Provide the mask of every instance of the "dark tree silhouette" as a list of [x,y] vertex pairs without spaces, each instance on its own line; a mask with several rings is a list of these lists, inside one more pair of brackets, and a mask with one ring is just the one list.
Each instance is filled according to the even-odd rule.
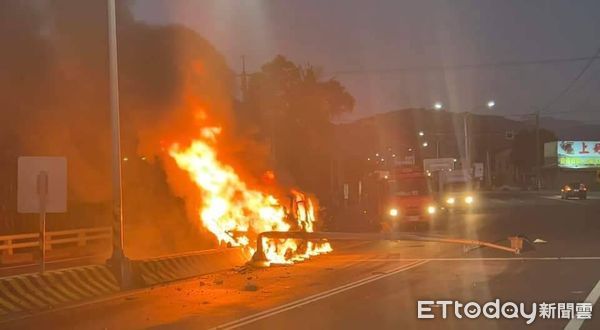
[[536,140],[535,130],[529,130],[525,129],[518,132],[515,136],[513,143],[512,153],[511,156],[513,163],[517,169],[522,172],[529,172],[536,168],[536,158],[534,150],[537,150],[540,164],[543,164],[543,146],[545,142],[556,141],[557,138],[554,132],[541,128],[539,133],[540,137],[539,145],[535,146]]
[[270,144],[273,159],[278,167],[287,171],[301,188],[318,193],[322,198],[328,191],[328,178],[332,152],[334,145],[332,119],[341,114],[351,112],[354,107],[354,99],[336,79],[325,80],[320,78],[319,70],[314,67],[297,65],[282,56],[277,56],[271,61],[265,64],[258,73],[252,75],[249,83],[247,115],[260,129],[262,133],[261,138]]

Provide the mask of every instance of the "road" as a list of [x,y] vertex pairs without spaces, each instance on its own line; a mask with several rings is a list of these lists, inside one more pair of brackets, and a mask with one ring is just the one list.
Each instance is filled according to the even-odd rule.
[[[498,299],[502,302],[525,303],[529,312],[533,303],[582,302],[600,291],[600,197],[594,196],[587,200],[562,200],[551,194],[505,192],[486,194],[480,208],[470,213],[453,213],[430,229],[432,233],[507,243],[506,237],[517,234],[546,241],[519,255],[484,248],[466,251],[462,246],[436,243],[396,242],[358,242],[333,244],[335,252],[290,266],[282,266],[265,269],[238,268],[87,305],[37,315],[26,319],[0,324],[4,328],[144,329],[199,329],[219,327],[225,329],[396,329],[401,327],[447,329],[526,328],[526,318],[490,320],[480,317],[475,319],[457,318],[451,309],[446,319],[441,318],[441,303],[432,307],[435,319],[417,319],[417,300],[450,300],[465,303],[473,301],[482,304]],[[566,319],[541,320],[539,316],[532,324],[533,328],[564,328],[570,321]],[[592,319],[579,324],[574,322],[569,325],[586,329],[600,329],[600,312],[594,311]]]

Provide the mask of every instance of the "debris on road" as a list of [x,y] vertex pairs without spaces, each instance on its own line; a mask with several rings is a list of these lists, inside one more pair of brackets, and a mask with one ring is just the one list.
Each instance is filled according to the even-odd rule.
[[250,281],[246,283],[244,287],[244,291],[257,291],[258,289],[257,283],[251,282]]

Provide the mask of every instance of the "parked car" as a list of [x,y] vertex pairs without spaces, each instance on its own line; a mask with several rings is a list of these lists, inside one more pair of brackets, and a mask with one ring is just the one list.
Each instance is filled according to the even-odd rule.
[[561,189],[561,198],[563,199],[567,199],[571,197],[577,197],[580,199],[586,199],[587,197],[587,188],[584,183],[576,182],[574,183],[565,184]]

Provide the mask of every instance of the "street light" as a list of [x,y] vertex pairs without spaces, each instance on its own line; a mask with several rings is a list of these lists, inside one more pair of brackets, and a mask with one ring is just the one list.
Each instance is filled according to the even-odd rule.
[[434,109],[437,110],[441,110],[443,108],[443,104],[440,102],[436,102],[434,105]]
[[123,222],[122,191],[122,176],[121,159],[127,162],[127,156],[123,159],[121,155],[120,124],[118,75],[116,13],[116,7],[115,0],[107,0],[108,35],[108,67],[110,111],[111,115],[112,145],[112,208],[113,212],[112,231],[112,255],[108,261],[118,282],[121,289],[130,289],[133,285],[131,274],[131,264],[124,253]]
[[419,131],[418,135],[420,136],[424,136],[424,132],[423,131]]
[[423,147],[427,147],[428,146],[428,142],[423,142],[422,145]]
[[[464,117],[463,115],[464,134],[465,156],[467,168],[470,169],[471,167],[471,156],[470,151],[471,145],[470,140],[468,118],[470,116],[470,112],[465,112]],[[494,100],[489,100],[486,104],[487,109],[491,109],[495,107],[496,104]],[[474,108],[474,110],[480,107],[482,106]]]

